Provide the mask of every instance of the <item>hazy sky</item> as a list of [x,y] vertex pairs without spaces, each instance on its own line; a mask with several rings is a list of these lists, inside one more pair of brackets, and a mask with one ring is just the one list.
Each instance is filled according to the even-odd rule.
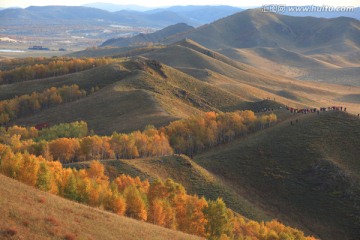
[[227,5],[243,7],[246,6],[260,6],[266,4],[274,4],[297,5],[315,5],[319,6],[323,5],[336,6],[360,6],[359,0],[341,0],[343,1],[335,0],[301,0],[303,1],[295,0],[255,0],[251,1],[227,0],[180,0],[182,1],[174,0],[158,0],[154,1],[144,0],[80,0],[0,0],[0,7],[4,8],[9,7],[15,6],[22,7],[27,7],[31,5],[35,6],[56,5],[67,5],[71,6],[82,5],[87,3],[98,2],[102,2],[119,4],[123,5],[130,4],[134,4],[143,6],[156,7],[163,6],[186,5]]

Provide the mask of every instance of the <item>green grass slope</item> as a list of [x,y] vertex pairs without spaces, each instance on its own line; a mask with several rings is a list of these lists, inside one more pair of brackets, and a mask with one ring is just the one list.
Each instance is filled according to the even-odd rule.
[[138,221],[76,203],[48,193],[42,192],[10,178],[0,175],[1,186],[0,187],[0,213],[2,217],[0,219],[0,239],[35,239],[39,240],[44,239],[119,239],[130,240],[147,239],[151,240],[172,239],[201,239],[198,237],[194,236]]
[[360,234],[360,164],[359,160],[360,152],[360,118],[341,112],[328,112],[319,114],[296,116],[300,122],[290,126],[290,120],[282,122],[274,127],[252,135],[233,143],[219,147],[195,157],[195,162],[216,176],[220,177],[248,200],[279,220],[313,234],[323,239],[357,239]]

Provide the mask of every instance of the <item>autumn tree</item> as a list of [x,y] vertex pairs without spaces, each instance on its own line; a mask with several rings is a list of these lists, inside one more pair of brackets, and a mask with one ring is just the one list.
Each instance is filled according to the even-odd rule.
[[31,186],[35,186],[37,179],[39,167],[39,160],[33,155],[31,155],[27,153],[21,155],[21,161],[19,171],[17,178],[18,180]]
[[39,169],[37,175],[36,187],[41,190],[44,191],[49,191],[51,188],[51,181],[52,181],[50,169],[45,161],[41,161],[39,164]]
[[87,176],[91,179],[93,179],[96,183],[101,184],[108,184],[108,176],[106,176],[104,171],[105,171],[104,165],[102,164],[98,161],[93,161],[90,163],[90,167],[86,170]]
[[75,160],[76,152],[80,149],[80,145],[77,139],[71,138],[59,138],[55,140],[54,140],[49,143],[49,146],[50,152],[54,159],[58,159],[59,161],[63,163],[67,162],[71,162]]
[[228,228],[229,220],[227,209],[225,204],[221,198],[216,199],[218,200],[212,201],[213,200],[208,201],[208,206],[204,208],[204,213],[206,217],[207,221],[206,227],[206,231],[209,237],[209,239],[216,239],[220,237]]
[[148,216],[147,213],[147,207],[144,198],[137,188],[133,187],[135,186],[129,186],[131,187],[127,187],[124,191],[124,195],[125,195],[127,209],[126,210],[126,215],[129,217],[144,221],[146,221]]
[[[171,222],[175,220],[174,217],[173,211],[168,210],[172,209],[169,202],[165,200],[159,199],[155,198],[157,199],[153,199],[151,203],[150,202],[149,213],[148,222],[161,226],[165,226],[166,228],[169,223],[171,227]],[[166,219],[169,218],[171,219]]]
[[109,211],[111,211],[117,214],[122,216],[125,214],[126,208],[126,202],[123,196],[120,195],[116,190],[112,191],[113,190],[108,190],[105,195],[103,203],[105,209]]
[[76,178],[74,174],[70,168],[69,171],[66,172],[66,178],[64,178],[64,183],[63,194],[66,198],[77,201],[78,199],[78,195]]

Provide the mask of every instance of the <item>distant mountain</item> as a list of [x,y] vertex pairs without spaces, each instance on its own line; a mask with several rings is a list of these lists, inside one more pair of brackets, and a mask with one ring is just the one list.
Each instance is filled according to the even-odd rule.
[[97,2],[95,3],[90,3],[82,5],[85,7],[89,7],[96,8],[104,10],[111,12],[114,12],[122,10],[135,11],[141,11],[139,12],[148,11],[154,8],[152,8],[136,5],[127,5],[117,4],[107,3]]
[[115,12],[110,14],[115,15],[115,21],[120,24],[125,25],[137,27],[149,27],[162,28],[179,23],[184,23],[195,26],[200,26],[197,22],[169,11],[164,11],[156,13],[149,14],[141,12],[132,11],[124,10]]
[[170,11],[175,13],[179,15],[193,20],[197,22],[202,25],[202,24],[206,24],[231,15],[238,12],[243,11],[243,9],[229,6],[174,6],[172,7],[166,8],[162,9],[162,8],[147,11],[147,13],[155,13],[163,11]]
[[242,10],[237,8],[224,6],[200,6],[178,7],[174,7],[166,9],[158,9],[150,11],[133,11],[136,9],[145,9],[134,7],[134,5],[92,4],[88,4],[92,7],[78,6],[33,6],[23,9],[5,9],[0,11],[0,21],[5,22],[12,21],[13,24],[21,24],[25,21],[39,21],[47,20],[48,24],[64,23],[69,20],[85,20],[90,24],[110,24],[114,23],[124,25],[138,27],[152,27],[161,28],[182,22],[192,26],[198,26],[212,22],[218,19]]
[[[260,9],[252,9],[237,13],[212,23],[201,26],[196,29],[171,36],[166,38],[162,43],[169,44],[180,41],[185,38],[191,39],[206,47],[213,49],[240,48],[268,47],[273,48],[281,48],[287,50],[299,52],[307,55],[309,54],[343,52],[357,52],[360,48],[360,23],[357,19],[343,17],[330,19],[310,17],[296,17],[264,12]],[[130,46],[131,41],[127,40],[120,44],[114,46]],[[154,9],[151,14],[159,14],[166,19],[164,12],[158,12]],[[142,35],[143,39],[151,39],[151,36]],[[174,7],[190,12],[188,8]],[[200,9],[194,6],[194,9]]]
[[48,6],[40,7],[32,6],[25,9],[31,13],[36,14],[42,18],[47,19],[95,19],[114,20],[114,17],[106,11],[94,8],[85,7],[71,6]]
[[18,8],[6,8],[8,9],[1,10],[0,13],[0,19],[2,23],[6,23],[4,22],[10,19],[25,20],[37,20],[42,18],[36,14],[31,12],[26,9]]
[[194,29],[194,28],[184,23],[180,23],[178,24],[172,25],[167,27],[163,29],[150,34],[140,34],[130,38],[118,38],[110,39],[106,41],[101,45],[102,47],[107,46],[115,46],[119,47],[132,46],[138,46],[145,45],[149,43],[158,43],[164,41],[167,37]]
[[259,9],[254,9],[241,12],[219,20],[211,24],[202,26],[193,31],[178,35],[169,39],[168,43],[176,42],[185,38],[189,38],[209,48],[215,49],[224,48],[279,47],[289,50],[294,50],[313,54],[318,53],[359,51],[360,47],[360,22],[355,19],[342,17],[340,18],[329,19],[309,17],[295,17],[263,12]]
[[125,10],[114,12],[110,12],[94,8],[86,7],[54,6],[46,6],[42,7],[30,7],[23,9],[7,9],[0,11],[0,22],[7,22],[11,21],[12,23],[21,25],[24,22],[34,21],[35,25],[39,20],[41,23],[54,24],[62,23],[60,24],[78,24],[73,20],[86,21],[87,24],[103,24],[107,25],[112,24],[117,24],[138,27],[152,27],[161,28],[181,22],[182,22],[192,25],[199,25],[197,22],[185,17],[177,15],[175,12],[165,11],[154,13],[147,13],[132,11],[125,11]]
[[32,6],[24,9],[19,8],[15,9],[7,9],[0,11],[0,20],[58,20],[62,20],[97,19],[101,19],[109,21],[114,21],[117,16],[106,11],[94,8],[85,7],[69,6],[44,6],[42,7]]

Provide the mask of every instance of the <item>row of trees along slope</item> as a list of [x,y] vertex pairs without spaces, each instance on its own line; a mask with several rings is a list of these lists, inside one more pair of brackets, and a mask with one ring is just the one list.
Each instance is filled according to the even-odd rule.
[[238,112],[222,113],[209,112],[202,115],[194,116],[187,119],[175,121],[167,126],[157,129],[152,126],[148,126],[142,131],[135,131],[127,134],[114,132],[111,136],[102,136],[94,135],[91,130],[89,133],[86,122],[78,122],[56,125],[48,129],[37,130],[33,127],[28,128],[16,126],[8,128],[0,128],[1,134],[0,142],[11,146],[14,151],[23,153],[28,152],[32,154],[45,156],[48,159],[54,159],[64,163],[97,159],[122,158],[129,159],[141,157],[159,156],[163,156],[175,153],[180,154],[186,154],[190,156],[220,144],[226,143],[252,132],[258,131],[275,123],[277,119],[275,114],[257,116],[251,111],[236,111]]
[[[83,89],[80,89],[78,85],[74,84],[69,86],[64,84],[62,87],[52,87],[41,92],[35,92],[10,99],[0,101],[0,125],[6,124],[13,120],[26,116],[40,112],[42,110],[57,106],[63,103],[74,101],[87,96],[87,92]],[[93,92],[98,90],[100,88],[96,87],[91,89],[89,93],[93,93]]]
[[42,58],[36,59],[31,58],[29,59],[22,59],[9,61],[2,63],[4,66],[4,70],[0,69],[0,84],[10,84],[18,82],[59,76],[67,74],[81,71],[108,64],[117,60],[110,58],[66,58],[62,57],[60,58],[55,58],[48,60]]

